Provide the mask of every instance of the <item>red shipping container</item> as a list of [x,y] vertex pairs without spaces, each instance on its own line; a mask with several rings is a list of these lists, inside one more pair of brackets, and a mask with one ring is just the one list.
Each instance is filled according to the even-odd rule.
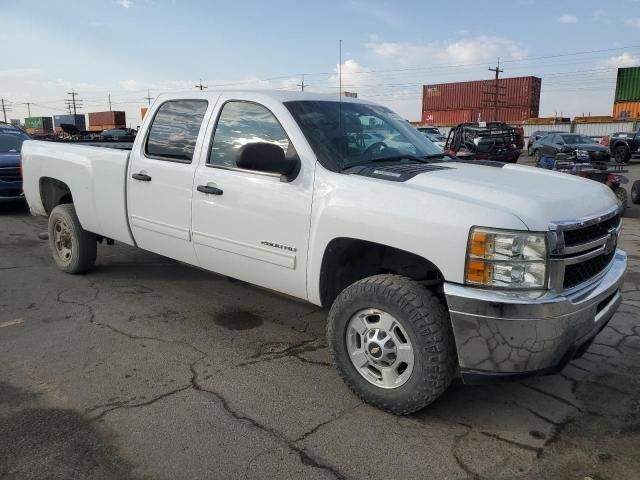
[[[492,105],[495,95],[495,80],[476,81],[438,84],[423,86],[423,111],[441,110],[477,109]],[[521,106],[532,107],[539,107],[540,99],[541,79],[537,77],[516,77],[500,79],[498,84],[499,100],[502,106],[509,107]]]
[[493,107],[486,107],[475,111],[474,121],[478,121],[478,117],[482,121],[493,121],[516,122],[522,122],[530,118],[534,118],[538,117],[539,111],[537,107],[515,107],[509,108],[503,107],[497,109],[497,117],[496,112]]
[[104,112],[93,112],[88,114],[89,122],[89,126],[108,125],[114,125],[125,128],[126,124],[126,115],[124,111],[106,111]]
[[472,110],[431,110],[431,111],[422,111],[422,124],[443,126],[450,125],[456,125],[462,123],[474,121]]

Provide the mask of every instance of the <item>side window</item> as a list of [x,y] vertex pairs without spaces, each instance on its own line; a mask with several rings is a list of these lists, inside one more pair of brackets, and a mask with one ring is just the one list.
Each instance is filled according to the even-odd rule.
[[238,101],[230,101],[224,105],[217,124],[212,143],[208,164],[215,166],[235,168],[238,150],[245,144],[257,142],[265,142],[279,145],[287,155],[290,146],[290,142],[284,130],[271,112],[263,106],[253,103]]
[[194,150],[199,131],[207,108],[208,102],[204,100],[173,100],[165,103],[159,108],[152,122],[145,147],[145,152],[148,156],[161,159],[176,160],[190,163],[193,157]]

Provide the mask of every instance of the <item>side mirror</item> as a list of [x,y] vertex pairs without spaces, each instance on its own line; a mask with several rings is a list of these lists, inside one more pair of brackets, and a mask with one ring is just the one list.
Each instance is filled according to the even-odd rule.
[[290,178],[299,168],[300,160],[296,157],[292,159],[287,159],[282,148],[277,145],[265,142],[256,142],[243,145],[238,151],[237,156],[236,163],[239,168],[268,173],[279,174],[285,177]]

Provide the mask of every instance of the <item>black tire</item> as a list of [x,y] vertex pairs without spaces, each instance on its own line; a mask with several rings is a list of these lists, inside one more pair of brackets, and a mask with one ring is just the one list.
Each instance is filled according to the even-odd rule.
[[[97,254],[97,240],[96,235],[83,229],[77,217],[73,204],[64,204],[54,207],[49,218],[48,229],[49,243],[54,260],[59,268],[67,273],[74,274],[85,273],[93,267]],[[64,229],[65,237],[64,243],[68,245],[64,252],[60,245],[58,228]]]
[[[433,293],[410,279],[396,275],[376,275],[357,282],[343,290],[336,299],[329,313],[327,329],[328,343],[340,376],[350,389],[365,402],[393,414],[406,415],[422,409],[438,398],[448,387],[455,376],[457,357],[448,311],[442,300]],[[386,312],[395,317],[409,337],[414,353],[414,362],[410,376],[402,386],[391,389],[384,389],[369,382],[359,373],[349,357],[347,342],[347,326],[354,313],[367,308],[375,308]]]
[[614,150],[614,155],[616,162],[621,163],[628,163],[631,157],[629,148],[625,145],[617,145]]
[[527,154],[528,156],[532,156],[533,153],[532,146],[527,146]]
[[538,151],[537,149],[533,151],[533,156],[535,163],[535,165],[539,167],[540,165],[540,156],[539,149]]
[[640,204],[640,180],[638,180],[633,183],[631,191],[631,199],[634,204]]
[[623,187],[619,186],[615,189],[614,193],[620,204],[621,208],[620,207],[620,212],[621,216],[623,216],[628,206],[628,196],[626,191]]

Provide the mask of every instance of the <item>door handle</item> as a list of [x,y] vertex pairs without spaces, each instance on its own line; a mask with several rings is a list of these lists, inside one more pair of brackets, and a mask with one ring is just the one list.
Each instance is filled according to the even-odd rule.
[[134,173],[133,175],[132,173],[132,178],[137,180],[142,181],[148,182],[152,180],[152,177],[148,175],[141,173]]
[[197,191],[201,192],[206,194],[221,195],[223,194],[223,190],[218,188],[206,185],[200,185],[197,187]]

